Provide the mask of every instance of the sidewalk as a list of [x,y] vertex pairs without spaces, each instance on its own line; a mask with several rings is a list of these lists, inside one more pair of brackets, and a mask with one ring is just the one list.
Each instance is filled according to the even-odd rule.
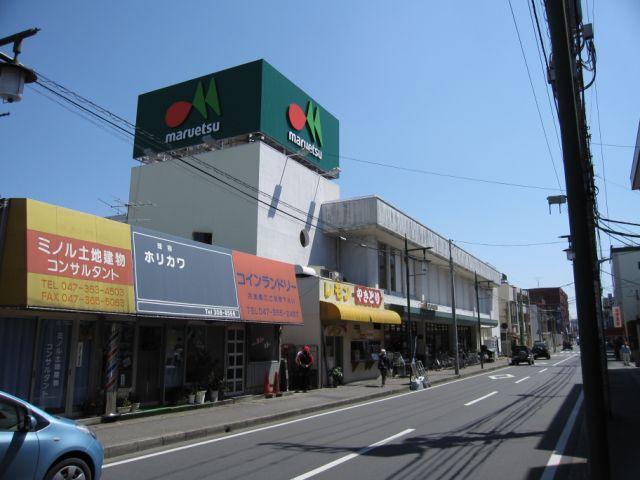
[[[112,423],[92,423],[90,419],[83,421],[89,424],[103,444],[105,459],[189,440],[260,425],[293,417],[308,414],[409,391],[408,378],[387,378],[387,385],[381,389],[379,379],[357,382],[335,388],[324,388],[302,393],[286,392],[282,397],[267,399],[262,395],[227,400],[213,404],[209,407],[117,421]],[[500,358],[496,362],[486,363],[482,371],[479,364],[460,369],[460,378],[505,367],[509,364],[507,358]],[[456,375],[452,369],[437,371],[429,371],[429,377],[432,385],[455,379]]]

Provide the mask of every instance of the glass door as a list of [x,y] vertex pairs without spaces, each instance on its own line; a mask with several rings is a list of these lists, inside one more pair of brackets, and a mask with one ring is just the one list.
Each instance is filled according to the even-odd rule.
[[244,377],[245,351],[245,329],[242,327],[227,327],[226,355],[227,359],[226,377],[227,383],[227,393],[231,395],[235,395],[243,393]]

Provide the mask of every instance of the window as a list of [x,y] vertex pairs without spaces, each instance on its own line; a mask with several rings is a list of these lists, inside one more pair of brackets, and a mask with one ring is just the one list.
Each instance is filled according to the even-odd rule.
[[390,275],[389,290],[393,291],[397,291],[396,276],[396,255],[392,253],[389,258],[390,260]]
[[381,289],[387,289],[387,246],[382,243],[378,243],[378,287]]
[[18,409],[15,405],[0,400],[0,431],[10,431],[14,432],[17,431],[20,424],[20,417]]
[[193,236],[193,240],[199,242],[209,244],[213,244],[212,233],[213,232],[202,232],[194,231],[192,235]]
[[300,233],[299,237],[300,243],[303,247],[307,247],[309,244],[310,239],[309,238],[309,233],[305,230],[301,230]]

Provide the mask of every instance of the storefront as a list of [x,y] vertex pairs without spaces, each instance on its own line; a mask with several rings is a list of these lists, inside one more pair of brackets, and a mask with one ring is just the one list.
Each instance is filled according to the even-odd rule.
[[[414,341],[416,359],[422,361],[427,367],[435,358],[453,354],[455,341],[452,314],[448,311],[442,310],[436,305],[428,304],[428,308],[411,308],[411,337]],[[398,305],[390,305],[391,309],[401,315],[403,320],[401,325],[385,326],[385,338],[388,350],[400,353],[405,360],[409,357],[406,306]],[[473,352],[478,350],[478,319],[471,316],[458,314],[456,318],[457,326],[457,340],[458,348],[466,352]],[[487,329],[497,326],[497,322],[483,315],[480,322],[481,328]]]
[[12,199],[0,226],[0,389],[21,397],[49,411],[73,416],[103,413],[108,392],[115,398],[125,396],[149,406],[179,401],[188,388],[208,388],[212,383],[221,384],[229,395],[262,391],[265,372],[272,379],[279,366],[280,327],[285,324],[302,324],[302,319],[294,266],[159,233],[30,200]]
[[342,370],[344,383],[366,379],[373,379],[378,376],[377,361],[377,354],[384,345],[383,325],[399,325],[401,320],[398,314],[384,308],[384,296],[382,290],[316,277],[298,278],[305,324],[301,327],[284,327],[283,332],[283,343],[295,345],[311,344],[319,346],[316,363],[317,373],[311,378],[317,378],[317,386],[329,385],[329,372],[337,366]]

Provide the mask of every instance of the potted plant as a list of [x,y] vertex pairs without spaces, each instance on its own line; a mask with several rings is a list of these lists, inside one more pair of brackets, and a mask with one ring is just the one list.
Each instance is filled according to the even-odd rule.
[[129,396],[129,400],[131,403],[131,412],[139,411],[140,407],[140,401],[137,395],[133,394],[132,394],[130,395]]
[[117,396],[116,404],[117,412],[122,414],[123,413],[129,413],[131,410],[131,403],[128,397],[129,396],[119,396],[118,398]]
[[193,404],[195,403],[195,399],[196,393],[197,391],[195,387],[191,387],[188,394],[188,402],[186,403]]
[[343,372],[341,367],[339,366],[335,366],[337,367],[333,367],[329,372],[329,374],[331,381],[332,387],[336,387],[341,384],[342,384],[343,378]]
[[210,401],[214,402],[222,399],[224,392],[225,378],[216,374],[213,370],[209,375],[208,380],[209,397]]
[[203,404],[204,402],[207,391],[205,387],[200,385],[196,385],[195,402],[197,404]]

